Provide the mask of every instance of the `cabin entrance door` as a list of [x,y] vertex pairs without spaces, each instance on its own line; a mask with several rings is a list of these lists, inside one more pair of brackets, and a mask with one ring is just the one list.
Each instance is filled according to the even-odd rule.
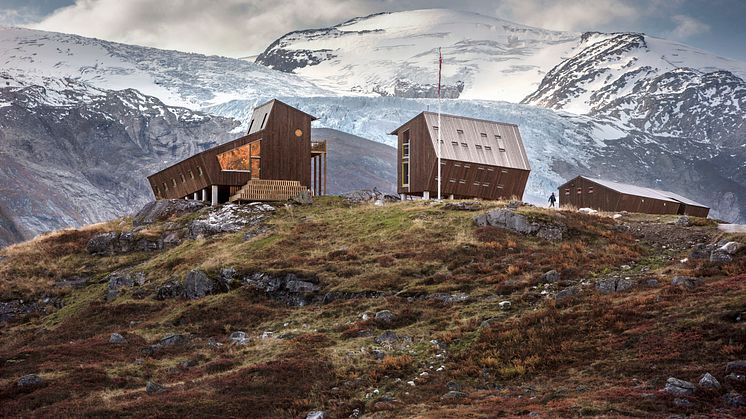
[[261,179],[261,140],[250,143],[250,163],[251,179]]

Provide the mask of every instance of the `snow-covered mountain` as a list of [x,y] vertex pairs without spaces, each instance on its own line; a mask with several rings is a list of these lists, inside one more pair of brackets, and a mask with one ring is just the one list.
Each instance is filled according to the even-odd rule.
[[0,87],[52,86],[61,79],[70,79],[96,88],[108,90],[136,89],[145,95],[157,97],[169,106],[180,106],[196,109],[234,99],[255,99],[278,96],[328,96],[336,94],[296,76],[276,71],[244,60],[171,51],[116,43],[72,35],[17,28],[0,28]]
[[291,32],[274,42],[257,58],[256,62],[278,70],[295,73],[321,86],[338,91],[411,97],[435,97],[438,67],[438,47],[443,47],[443,72],[446,97],[470,99],[497,100],[517,102],[536,89],[544,76],[564,57],[572,53],[580,41],[581,34],[539,29],[473,13],[441,9],[431,9],[389,13],[383,13],[355,19],[329,28]]

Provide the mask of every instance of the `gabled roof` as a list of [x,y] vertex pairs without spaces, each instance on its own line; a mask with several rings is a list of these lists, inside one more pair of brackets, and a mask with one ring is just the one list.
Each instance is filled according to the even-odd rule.
[[671,192],[621,183],[583,176],[577,176],[579,177],[608,188],[624,194],[645,197],[669,202],[680,203],[687,205],[709,208],[707,206],[677,194]]
[[[530,166],[520,133],[517,125],[446,114],[441,114],[441,127],[437,130],[438,122],[438,114],[431,112],[423,112],[416,117],[423,116],[426,122],[430,139],[437,153],[437,136],[440,129],[442,142],[441,147],[443,159],[525,170],[530,170]],[[390,134],[396,135],[401,127]]]
[[254,108],[249,124],[249,128],[248,135],[259,131],[265,128],[266,124],[266,120],[268,120],[271,113],[274,108],[275,104],[279,104],[293,110],[306,115],[310,117],[312,121],[317,120],[318,118],[276,99],[274,99],[259,105]]

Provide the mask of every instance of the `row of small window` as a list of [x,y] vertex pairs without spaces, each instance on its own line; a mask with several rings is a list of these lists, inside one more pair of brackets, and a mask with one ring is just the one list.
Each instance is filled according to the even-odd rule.
[[[493,150],[491,146],[476,144],[475,147],[478,150],[482,150],[489,151]],[[460,143],[459,142],[455,141],[451,141],[451,145],[458,147],[459,145],[460,144],[462,148],[467,148],[469,147],[468,143]],[[502,152],[506,151],[504,147],[499,147],[498,150]],[[441,143],[443,142],[441,139]]]
[[[475,186],[490,187],[490,183],[486,182],[472,182],[473,186]],[[467,184],[466,183],[468,182],[464,179],[457,180],[455,179],[449,179],[449,183]],[[503,189],[504,186],[502,184],[498,184],[497,187],[499,189]]]
[[[587,193],[589,193],[589,194],[594,192],[594,188],[592,187],[588,187],[587,189]],[[576,188],[576,193],[578,194],[582,194],[583,192],[583,188]],[[566,188],[565,191],[565,195],[569,195],[571,194],[571,190],[570,188]]]
[[[465,169],[471,169],[471,164],[454,163],[454,168],[459,168],[463,167]],[[491,167],[477,166],[477,170],[483,171],[494,172],[495,168]],[[501,169],[500,172],[505,174],[509,171],[505,169]],[[445,163],[441,163],[442,166],[445,166]]]
[[[480,137],[486,140],[489,136],[485,133],[480,133]],[[456,130],[458,135],[464,135],[464,131],[462,129],[458,129]],[[499,134],[495,134],[494,136],[495,140],[501,140],[502,136]],[[433,130],[437,131],[439,130],[439,126],[433,126]]]
[[[162,184],[164,192],[167,192],[169,189],[168,183],[164,182]],[[197,167],[198,171],[198,176],[203,177],[203,171],[201,167]],[[171,182],[174,188],[177,187],[177,180],[172,177]],[[186,183],[186,178],[184,174],[180,174],[180,178],[182,183]],[[190,170],[188,173],[190,179],[195,179],[194,172]],[[156,185],[156,194],[159,195],[161,194],[161,189]]]

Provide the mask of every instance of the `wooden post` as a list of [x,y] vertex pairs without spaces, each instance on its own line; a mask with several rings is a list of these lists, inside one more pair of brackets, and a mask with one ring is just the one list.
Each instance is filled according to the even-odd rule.
[[324,169],[323,176],[323,194],[326,195],[327,193],[327,155],[326,150],[323,155],[323,171]]
[[201,192],[201,197],[203,202],[206,202],[207,200],[207,189],[205,188],[203,188]]
[[211,188],[211,205],[214,206],[218,205],[218,186],[216,185],[212,185]]

